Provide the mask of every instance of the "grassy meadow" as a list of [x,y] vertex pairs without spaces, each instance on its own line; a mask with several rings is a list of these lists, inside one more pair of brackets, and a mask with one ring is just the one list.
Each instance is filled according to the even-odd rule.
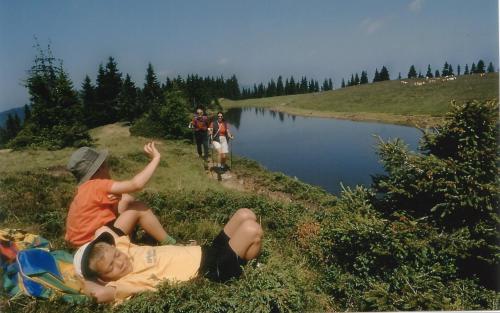
[[453,99],[459,103],[469,100],[481,100],[498,99],[498,73],[492,73],[484,76],[476,75],[459,76],[453,81],[438,81],[420,86],[415,86],[415,82],[424,82],[426,79],[406,79],[407,84],[403,84],[398,80],[393,80],[348,87],[325,92],[234,101],[227,99],[221,100],[221,105],[226,109],[233,107],[263,107],[298,115],[342,118],[356,120],[367,120],[401,124],[425,126],[435,124],[440,121],[442,116],[450,109],[450,103]]
[[[116,307],[105,305],[89,304],[76,307],[57,300],[43,301],[20,297],[9,301],[5,295],[0,296],[0,312],[66,312],[70,311],[85,312],[135,312],[156,310],[167,311],[166,307],[175,308],[177,312],[212,312],[216,311],[251,312],[329,310],[333,307],[326,295],[316,292],[318,281],[315,273],[307,263],[307,259],[289,239],[296,236],[296,226],[299,221],[313,212],[320,202],[329,202],[336,198],[318,188],[307,185],[280,174],[267,172],[255,162],[238,158],[234,160],[234,186],[222,184],[204,170],[203,163],[197,156],[194,145],[187,141],[172,141],[156,140],[162,156],[160,165],[144,191],[136,195],[152,207],[169,233],[182,242],[194,239],[201,243],[207,243],[218,233],[231,214],[239,207],[251,207],[258,215],[265,231],[262,256],[257,260],[265,266],[257,268],[255,262],[249,264],[243,278],[227,284],[219,284],[200,279],[177,285],[164,284],[158,293],[147,293]],[[66,163],[74,148],[55,151],[41,150],[0,150],[0,228],[19,228],[41,235],[50,240],[55,249],[70,249],[63,240],[65,217],[76,186],[74,178],[65,169]],[[149,139],[130,136],[128,128],[116,123],[91,130],[98,149],[110,149],[109,161],[114,179],[128,179],[143,168],[149,161],[142,151],[143,146]],[[149,240],[139,231],[137,240]]]

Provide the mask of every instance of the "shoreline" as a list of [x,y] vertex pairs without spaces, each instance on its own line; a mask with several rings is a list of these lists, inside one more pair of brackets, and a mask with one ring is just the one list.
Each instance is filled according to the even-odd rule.
[[221,100],[221,105],[225,111],[232,108],[259,108],[305,117],[328,118],[341,119],[345,120],[371,122],[409,126],[419,128],[429,128],[434,127],[443,122],[444,117],[438,117],[426,115],[401,115],[385,113],[357,112],[329,112],[288,107],[284,104],[280,106],[261,106],[237,105],[224,103],[224,99]]

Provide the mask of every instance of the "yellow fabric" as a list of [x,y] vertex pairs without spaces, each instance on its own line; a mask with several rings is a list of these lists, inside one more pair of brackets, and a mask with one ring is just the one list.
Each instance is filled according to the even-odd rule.
[[138,246],[131,243],[126,235],[115,239],[117,249],[123,252],[129,256],[133,265],[133,271],[119,280],[107,283],[106,286],[116,287],[115,300],[119,301],[123,300],[132,295],[144,291],[152,291],[156,290],[156,285],[165,280],[172,282],[186,281],[196,276],[198,270],[201,262],[201,246]]

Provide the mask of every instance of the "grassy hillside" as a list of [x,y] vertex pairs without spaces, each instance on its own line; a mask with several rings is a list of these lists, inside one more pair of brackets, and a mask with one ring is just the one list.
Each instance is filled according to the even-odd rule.
[[[212,283],[203,278],[179,285],[164,284],[158,293],[147,293],[118,307],[91,304],[78,306],[78,312],[168,311],[168,307],[177,312],[256,312],[283,311],[300,312],[308,310],[322,311],[331,310],[333,306],[326,295],[315,291],[318,283],[317,276],[307,263],[305,256],[297,251],[297,246],[288,244],[289,238],[294,237],[295,228],[300,218],[310,215],[312,202],[330,201],[335,198],[318,188],[306,185],[279,174],[268,173],[254,162],[240,159],[235,161],[233,173],[242,184],[240,191],[228,188],[206,173],[193,145],[188,142],[159,140],[157,145],[162,155],[161,163],[145,191],[136,195],[152,207],[171,235],[181,241],[194,239],[201,243],[209,242],[220,230],[231,214],[240,207],[251,207],[258,215],[265,231],[262,256],[257,260],[265,266],[257,268],[254,263],[249,264],[244,277],[233,283],[223,284]],[[75,180],[65,169],[65,164],[74,149],[65,149],[58,151],[36,150],[15,151],[0,150],[0,228],[20,228],[47,237],[56,249],[71,249],[63,242],[65,217],[76,186]],[[98,148],[107,148],[111,151],[110,162],[113,178],[129,178],[145,166],[148,160],[142,151],[142,145],[150,139],[130,136],[128,128],[114,123],[91,131]],[[22,297],[9,302],[0,287],[0,312],[69,312],[76,308],[59,301],[41,301]],[[293,204],[289,203],[291,199],[298,201]]]
[[474,99],[481,100],[498,98],[498,72],[481,77],[477,75],[459,76],[455,81],[438,81],[420,86],[416,86],[415,82],[422,82],[426,79],[417,79],[405,80],[409,84],[403,84],[398,80],[374,83],[349,87],[326,92],[235,101],[224,99],[220,102],[224,108],[237,107],[265,107],[294,114],[315,116],[344,118],[358,120],[371,120],[407,124],[434,124],[450,109],[450,100],[461,102]]

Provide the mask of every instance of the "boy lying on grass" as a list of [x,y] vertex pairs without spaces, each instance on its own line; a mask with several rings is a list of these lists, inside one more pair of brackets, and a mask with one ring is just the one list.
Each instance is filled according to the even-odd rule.
[[141,202],[137,201],[129,194],[143,189],[152,176],[160,162],[161,156],[153,141],[144,146],[144,151],[151,159],[143,170],[129,180],[119,181],[112,180],[106,160],[108,155],[107,150],[98,151],[88,147],[82,147],[73,153],[67,165],[68,170],[72,172],[78,182],[78,190],[70,206],[66,222],[66,233],[65,238],[71,245],[78,247],[92,240],[95,233],[100,227],[106,225],[119,235],[129,234],[138,223],[151,236],[163,244],[176,244],[175,240],[168,235],[151,209]]
[[255,214],[250,209],[239,209],[230,219],[221,232],[216,236],[211,245],[207,247],[193,246],[174,246],[170,245],[156,246],[139,246],[131,243],[127,236],[117,236],[111,229],[104,227],[97,232],[94,240],[80,247],[74,255],[74,264],[76,273],[85,279],[84,293],[95,298],[100,303],[104,302],[121,301],[137,293],[150,290],[154,291],[159,283],[165,280],[173,282],[186,281],[197,276],[203,276],[213,281],[222,282],[241,275],[241,267],[249,260],[256,258],[260,254],[263,232],[261,226],[257,223]]

